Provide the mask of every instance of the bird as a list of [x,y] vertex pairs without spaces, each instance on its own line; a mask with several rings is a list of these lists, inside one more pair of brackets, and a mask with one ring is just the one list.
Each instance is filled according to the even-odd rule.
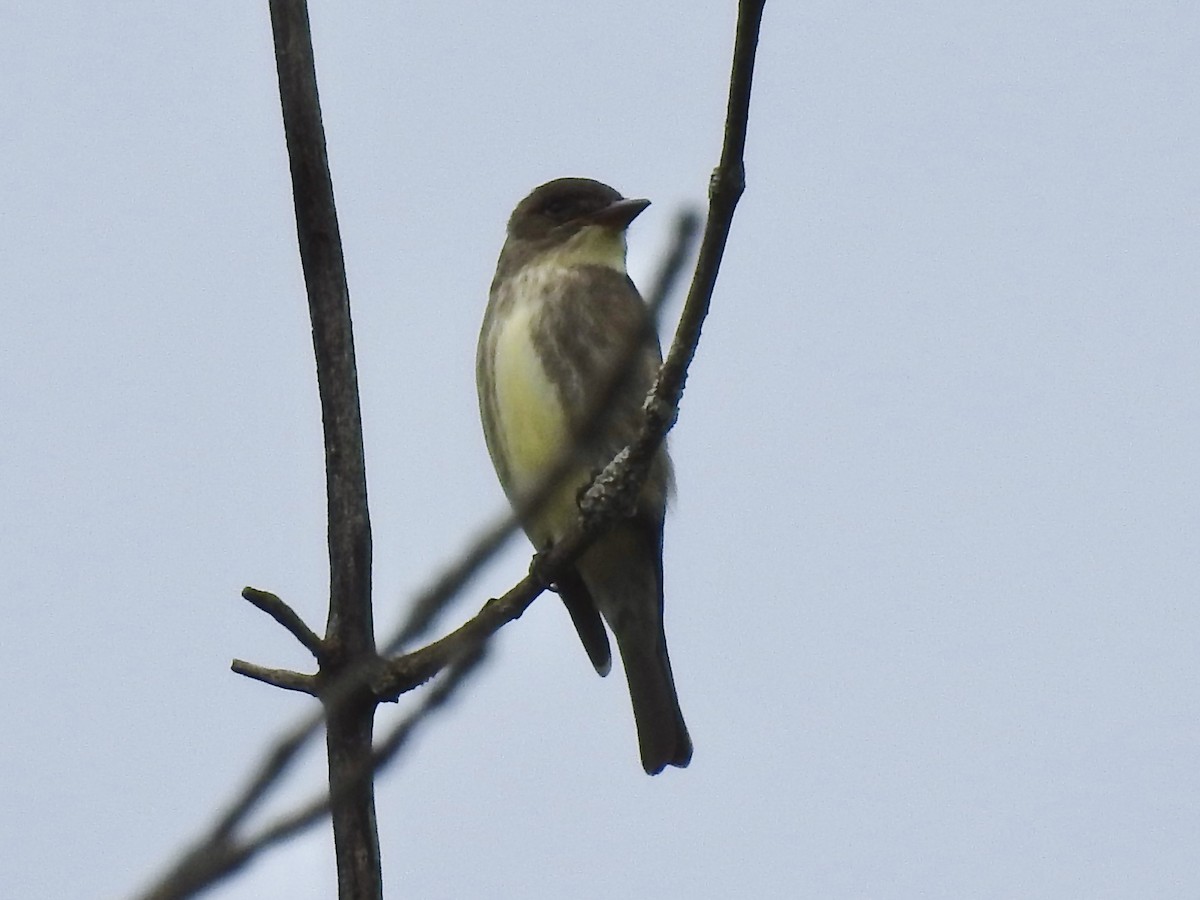
[[[568,470],[539,508],[520,523],[539,554],[547,552],[579,518],[577,498],[603,467],[636,436],[642,420],[642,405],[661,364],[661,348],[647,307],[626,270],[626,232],[633,220],[650,205],[647,199],[627,199],[609,185],[587,178],[555,178],[537,187],[516,205],[508,222],[479,337],[476,370],[480,411],[486,444],[501,486],[515,507],[541,486],[550,470],[569,454]],[[665,639],[663,596],[663,532],[668,496],[673,488],[673,469],[665,446],[656,452],[632,514],[620,519],[556,577],[552,587],[562,599],[591,663],[602,677],[610,671],[612,658],[605,623],[614,636],[630,693],[642,765],[646,773],[656,775],[667,766],[686,767],[692,758],[692,743],[681,712]],[[607,414],[584,434],[585,425],[607,390]],[[614,382],[623,359],[629,367]]]

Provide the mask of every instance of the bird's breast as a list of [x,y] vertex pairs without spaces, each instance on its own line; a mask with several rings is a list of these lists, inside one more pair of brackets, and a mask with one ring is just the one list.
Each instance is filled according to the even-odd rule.
[[509,314],[500,325],[495,346],[494,371],[498,422],[509,469],[518,491],[528,490],[536,485],[537,478],[561,453],[567,438],[567,419],[557,390],[547,374],[534,341],[534,331],[541,304],[537,301],[518,300]]
[[[496,423],[508,478],[505,487],[510,496],[519,496],[538,489],[546,475],[569,447],[570,425],[561,394],[545,368],[537,343],[538,321],[546,303],[552,302],[540,285],[523,284],[513,293],[512,305],[496,324],[493,365]],[[568,475],[563,484],[545,504],[535,522],[527,523],[532,538],[539,546],[561,535],[576,517],[575,495],[577,478]]]

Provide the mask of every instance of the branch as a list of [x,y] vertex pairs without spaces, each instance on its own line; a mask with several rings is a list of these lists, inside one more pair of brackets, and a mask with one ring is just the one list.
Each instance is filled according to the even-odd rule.
[[[269,0],[283,120],[291,174],[299,248],[308,297],[324,432],[330,573],[330,600],[320,677],[324,684],[334,680],[363,660],[376,658],[371,601],[371,541],[358,388],[347,282],[321,115],[306,0]],[[372,780],[356,779],[349,790],[336,792],[332,813],[339,897],[366,900],[382,897],[382,879]],[[326,739],[330,785],[345,783],[345,773],[370,765],[374,704],[367,696],[326,706]]]
[[250,841],[236,841],[235,832],[279,780],[323,722],[323,716],[318,714],[306,718],[271,745],[265,753],[254,776],[219,817],[209,832],[204,835],[188,850],[149,888],[138,896],[138,900],[182,900],[228,876],[242,866],[254,854],[244,852]]
[[[418,728],[423,726],[433,712],[443,707],[456,690],[483,659],[483,652],[456,661],[413,711],[393,727],[372,754],[368,767],[351,773],[329,793],[311,798],[250,837],[240,840],[233,838],[233,826],[249,812],[249,805],[232,808],[211,836],[187,854],[167,876],[139,896],[139,900],[183,900],[235,872],[262,852],[300,833],[320,821],[340,795],[353,790],[356,783],[395,759]],[[282,769],[301,747],[307,736],[300,728],[276,747],[268,764],[256,779],[248,801],[256,802]]]
[[652,314],[652,320],[657,321],[659,313],[667,300],[672,295],[688,261],[701,225],[700,213],[695,208],[684,208],[676,213],[672,230],[672,235],[665,254],[661,257],[658,269],[644,298],[646,303]]
[[296,757],[321,720],[318,716],[314,723],[306,722],[278,741],[268,752],[251,781],[226,812],[219,817],[211,832],[185,853],[167,873],[147,890],[138,896],[138,900],[181,900],[192,896],[242,867],[258,850],[247,852],[250,842],[235,840],[234,831],[265,796]]
[[[335,802],[340,791],[350,789],[354,780],[367,778],[394,759],[407,743],[416,729],[423,725],[432,713],[443,707],[466,678],[483,660],[485,654],[481,651],[458,660],[425,696],[417,707],[392,728],[372,755],[369,766],[364,769],[349,773],[347,781],[337,786],[331,797]],[[330,808],[330,796],[318,796],[301,805],[295,810],[263,829],[258,836],[243,845],[243,849],[249,856],[268,846],[303,830],[320,819]]]
[[373,646],[371,637],[370,584],[371,545],[356,368],[345,270],[321,117],[306,3],[302,0],[271,0],[270,6],[286,140],[291,170],[299,247],[308,295],[325,440],[331,589],[331,602],[327,638],[353,645],[338,647],[344,653]]
[[744,156],[755,55],[765,0],[742,0],[739,9],[722,152],[720,161],[710,181],[708,218],[691,287],[670,349],[651,395],[656,400],[652,405],[660,417],[674,416],[683,392],[687,371],[698,345],[704,320],[707,315],[736,206],[745,188]]
[[324,653],[324,645],[322,639],[312,631],[297,613],[277,595],[250,587],[244,587],[241,596],[249,602],[272,617],[301,643],[319,661]]
[[[388,660],[371,687],[377,698],[383,701],[395,700],[402,694],[427,681],[448,665],[459,660],[470,658],[481,650],[489,638],[504,625],[520,616],[545,589],[547,582],[530,573],[501,598],[489,600],[478,614],[454,631],[437,641],[411,653]],[[569,560],[563,559],[554,564],[554,572]]]
[[304,693],[314,696],[318,695],[317,680],[314,676],[289,670],[262,667],[244,660],[234,659],[231,664],[231,670],[235,673],[282,689]]

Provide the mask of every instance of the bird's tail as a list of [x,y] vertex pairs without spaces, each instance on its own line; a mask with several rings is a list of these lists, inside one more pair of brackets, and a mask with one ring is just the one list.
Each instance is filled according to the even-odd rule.
[[658,774],[666,765],[685,767],[692,757],[692,745],[677,698],[664,632],[661,548],[662,518],[647,515],[633,518],[601,537],[578,561],[577,570],[614,636],[626,675],[634,713],[643,767],[648,774]]
[[686,768],[692,756],[692,744],[680,709],[666,646],[665,635],[660,616],[657,623],[643,622],[632,628],[616,624],[614,631],[628,683],[637,731],[642,765],[648,774],[657,774],[668,765]]

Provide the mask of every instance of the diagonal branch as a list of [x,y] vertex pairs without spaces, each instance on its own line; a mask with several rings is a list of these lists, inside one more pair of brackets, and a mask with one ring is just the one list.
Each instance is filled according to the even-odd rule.
[[242,597],[256,607],[269,615],[297,639],[316,658],[320,660],[324,652],[323,640],[311,630],[299,615],[291,607],[275,594],[250,587],[245,587],[242,592]]
[[[755,55],[765,0],[742,0],[739,7],[722,154],[710,181],[709,212],[692,283],[672,344],[645,405],[647,420],[638,440],[626,450],[634,462],[632,470],[646,466],[674,422],[685,385],[687,372],[698,346],[704,321],[707,316],[736,206],[745,188],[744,156]],[[615,473],[606,470],[584,499],[596,499],[598,483],[613,482]],[[620,491],[629,497],[635,497],[637,484],[623,483]]]
[[701,218],[697,209],[689,207],[678,211],[674,218],[671,237],[665,254],[661,257],[658,268],[644,297],[646,303],[651,312],[651,319],[656,322],[667,300],[673,295],[677,284],[692,253],[696,238],[701,226]]
[[456,661],[415,708],[384,736],[365,768],[350,772],[327,793],[311,798],[251,836],[240,840],[234,836],[234,828],[249,812],[304,743],[308,735],[303,729],[296,730],[277,746],[254,781],[243,802],[229,810],[211,835],[183,856],[168,875],[139,896],[138,900],[184,900],[241,869],[256,856],[319,822],[341,795],[354,789],[354,783],[370,776],[399,755],[416,731],[428,721],[432,713],[442,708],[483,659],[481,652]]

